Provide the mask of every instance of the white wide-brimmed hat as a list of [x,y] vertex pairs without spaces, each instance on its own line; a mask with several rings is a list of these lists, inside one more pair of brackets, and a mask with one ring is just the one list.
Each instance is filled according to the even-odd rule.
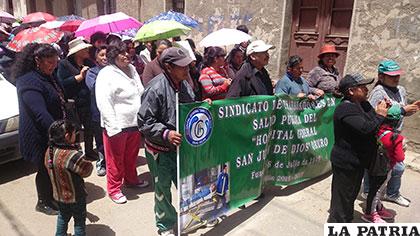
[[69,42],[69,51],[67,57],[72,55],[76,53],[81,50],[92,47],[92,45],[85,42],[84,41],[82,37],[78,37]]

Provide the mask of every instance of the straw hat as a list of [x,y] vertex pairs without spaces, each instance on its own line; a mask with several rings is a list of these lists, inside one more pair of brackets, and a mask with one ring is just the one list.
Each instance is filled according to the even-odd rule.
[[92,45],[84,42],[83,38],[82,37],[78,37],[69,42],[69,51],[67,57],[72,55],[76,53],[81,50],[92,47]]

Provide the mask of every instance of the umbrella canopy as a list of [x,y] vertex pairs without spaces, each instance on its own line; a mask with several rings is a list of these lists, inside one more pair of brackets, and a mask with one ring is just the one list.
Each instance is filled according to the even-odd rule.
[[224,46],[236,44],[250,40],[252,38],[250,35],[235,29],[223,28],[219,30],[211,33],[205,37],[200,41],[199,45],[203,47],[216,46]]
[[36,28],[29,28],[22,31],[17,34],[13,39],[13,40],[8,43],[6,47],[11,50],[16,52],[20,52],[27,44],[32,43],[48,43],[48,44],[57,42],[63,37],[64,33],[56,30],[43,28],[39,27],[34,27]]
[[73,32],[77,30],[80,25],[81,25],[82,21],[78,20],[70,21],[59,21],[55,20],[57,21],[50,21],[45,23],[39,26],[41,27],[49,29],[57,29],[62,31],[66,31]]
[[15,17],[7,12],[4,11],[0,11],[0,23],[12,23],[16,21]]
[[76,15],[67,15],[65,16],[61,16],[57,17],[57,20],[60,21],[77,21],[75,20],[81,21],[85,21],[86,19],[80,16]]
[[192,18],[184,14],[170,10],[170,11],[162,13],[158,15],[153,17],[145,22],[145,24],[158,20],[173,20],[189,27],[193,28],[198,27],[198,22]]
[[164,39],[175,37],[187,34],[191,29],[182,24],[172,20],[158,20],[144,25],[137,33],[135,39],[142,42]]
[[43,12],[37,12],[26,15],[23,19],[22,22],[23,23],[39,22],[43,22],[52,21],[56,19],[56,17],[50,14]]
[[104,15],[91,19],[82,22],[82,23],[75,33],[76,36],[83,36],[87,38],[94,33],[98,31],[101,31],[105,33],[118,32],[131,28],[138,28],[142,26],[140,22],[134,18],[127,15],[121,12],[112,14]]

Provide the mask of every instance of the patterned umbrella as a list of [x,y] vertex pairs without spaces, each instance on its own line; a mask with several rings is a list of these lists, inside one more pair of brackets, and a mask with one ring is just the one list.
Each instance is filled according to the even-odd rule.
[[170,10],[170,11],[162,13],[158,15],[153,17],[145,22],[145,24],[158,20],[173,20],[187,26],[192,28],[196,28],[198,26],[198,22],[192,18],[184,14]]
[[11,50],[17,52],[18,52],[22,51],[25,46],[30,43],[48,43],[48,44],[57,42],[63,37],[64,33],[56,30],[43,28],[39,27],[34,27],[36,28],[29,28],[22,31],[17,34],[13,39],[13,40],[8,43],[6,47]]
[[22,22],[23,23],[39,22],[43,22],[52,21],[56,19],[56,17],[50,14],[43,12],[37,12],[26,15],[23,19]]
[[56,29],[62,31],[67,31],[72,32],[76,31],[83,21],[78,20],[68,21],[59,21],[55,20],[57,21],[50,21],[45,23],[39,26],[41,27],[49,29]]
[[135,28],[140,28],[143,24],[134,18],[127,15],[121,12],[119,12],[112,14],[104,15],[91,19],[84,21],[76,31],[75,34],[76,37],[80,36],[84,36],[86,38],[91,37],[89,36],[98,31],[101,31],[105,33],[114,33],[122,31],[126,29]]
[[86,19],[80,16],[76,15],[68,15],[64,16],[61,16],[57,17],[57,20],[60,21],[75,21],[77,20],[81,21],[85,21]]
[[0,11],[0,23],[12,23],[16,21],[15,17],[7,12],[4,11]]

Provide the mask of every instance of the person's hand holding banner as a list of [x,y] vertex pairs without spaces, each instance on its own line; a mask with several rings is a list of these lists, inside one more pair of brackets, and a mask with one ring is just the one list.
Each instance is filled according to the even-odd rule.
[[181,144],[182,136],[181,134],[173,130],[172,130],[170,131],[169,131],[168,135],[168,139],[170,143],[176,146],[179,146]]

